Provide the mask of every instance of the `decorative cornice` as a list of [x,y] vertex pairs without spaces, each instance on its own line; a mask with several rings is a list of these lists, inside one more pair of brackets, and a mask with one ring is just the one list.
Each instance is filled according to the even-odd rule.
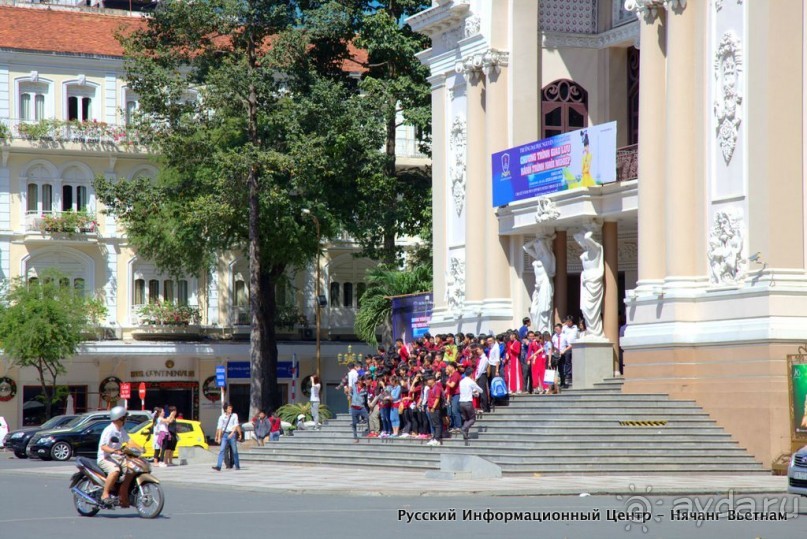
[[634,21],[601,33],[593,35],[583,34],[575,34],[551,32],[544,32],[542,35],[542,47],[550,49],[554,49],[567,47],[580,48],[602,49],[611,47],[622,44],[626,42],[638,42],[640,34],[640,27],[638,21]]
[[464,24],[464,20],[468,13],[469,7],[467,0],[454,0],[439,3],[439,5],[429,8],[408,18],[406,22],[415,32],[421,33],[433,38],[437,35],[451,28]]

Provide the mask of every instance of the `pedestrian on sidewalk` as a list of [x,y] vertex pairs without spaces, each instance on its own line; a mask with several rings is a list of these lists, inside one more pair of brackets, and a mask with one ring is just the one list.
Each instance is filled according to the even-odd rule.
[[167,407],[167,416],[162,419],[167,431],[163,439],[162,446],[163,451],[162,456],[163,463],[167,466],[174,466],[173,459],[173,454],[176,449],[178,441],[178,434],[176,421],[177,417],[177,409],[174,405]]
[[311,381],[310,400],[312,419],[314,423],[314,429],[318,430],[320,426],[319,419],[320,395],[321,384],[319,376],[315,374],[312,376]]
[[465,377],[460,381],[459,390],[459,404],[463,422],[461,428],[462,435],[464,440],[468,440],[470,429],[476,421],[476,413],[473,404],[473,397],[481,395],[483,392],[482,388],[473,380],[474,369],[468,368],[465,372]]
[[269,442],[279,441],[282,429],[282,425],[281,420],[277,413],[277,411],[273,411],[269,420],[270,425],[269,436]]
[[357,426],[360,420],[364,421],[369,425],[369,416],[366,404],[367,393],[364,380],[358,379],[352,388],[350,404],[351,423],[354,441],[356,443],[360,442],[357,431]]
[[271,423],[262,409],[257,416],[252,420],[256,442],[258,446],[263,446],[265,438],[269,436],[271,429]]
[[225,403],[223,407],[223,412],[218,421],[215,441],[220,444],[220,450],[218,456],[217,465],[212,468],[220,472],[227,446],[231,449],[234,461],[235,469],[240,471],[240,464],[237,447],[237,442],[241,433],[241,429],[237,414],[233,412],[233,408],[231,404]]

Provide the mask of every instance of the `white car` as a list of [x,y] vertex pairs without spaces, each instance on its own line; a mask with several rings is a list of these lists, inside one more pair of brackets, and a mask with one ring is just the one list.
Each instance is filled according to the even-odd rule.
[[0,416],[0,448],[4,447],[4,439],[9,432],[8,425],[4,417]]
[[807,445],[792,455],[788,471],[788,492],[792,494],[797,494],[803,496],[807,496]]

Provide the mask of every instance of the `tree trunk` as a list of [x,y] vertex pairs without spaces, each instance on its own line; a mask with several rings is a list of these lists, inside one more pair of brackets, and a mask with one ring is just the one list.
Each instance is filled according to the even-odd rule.
[[[397,174],[396,165],[396,142],[397,120],[396,116],[397,104],[397,100],[393,97],[388,104],[388,111],[386,123],[386,147],[385,175],[389,178],[396,178]],[[383,235],[383,249],[382,260],[386,263],[394,266],[396,263],[396,244],[395,246],[397,224],[395,211],[390,211],[388,214],[390,221],[385,228]],[[390,193],[392,198],[390,202],[393,209],[397,203],[397,189],[392,189]]]
[[[45,412],[46,420],[51,418],[52,406],[52,393],[48,390],[48,386],[45,381],[44,372],[45,369],[44,360],[39,359],[40,364],[36,367],[39,375],[42,391],[44,398]],[[55,392],[55,378],[52,388]]]
[[[253,162],[250,166],[247,179],[249,215],[248,226],[249,288],[251,322],[250,341],[251,384],[250,389],[250,417],[254,416],[262,407],[268,388],[264,386],[268,376],[264,350],[270,343],[266,342],[267,332],[264,319],[261,315],[263,311],[263,298],[260,239],[260,218],[259,183],[260,171],[257,164]],[[257,93],[252,75],[256,70],[257,63],[256,44],[251,35],[247,47],[247,57],[250,74],[249,88],[247,100],[247,125],[249,141],[256,147],[260,147],[257,116],[258,112]]]
[[261,402],[263,411],[270,412],[276,410],[281,404],[282,399],[278,389],[277,376],[278,352],[275,327],[277,309],[277,300],[275,292],[275,285],[282,276],[286,265],[274,265],[267,269],[264,265],[261,277],[261,282],[263,293],[262,309],[260,316],[264,329],[264,338],[262,342],[263,372],[263,397]]

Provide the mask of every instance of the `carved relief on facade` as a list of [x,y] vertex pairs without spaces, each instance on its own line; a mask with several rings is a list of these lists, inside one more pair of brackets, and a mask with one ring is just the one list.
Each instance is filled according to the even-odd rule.
[[466,123],[464,119],[458,116],[452,122],[450,134],[449,145],[451,154],[449,168],[449,175],[451,183],[451,191],[457,215],[460,218],[464,206],[466,187],[466,152],[467,142]]
[[446,273],[446,303],[449,311],[453,313],[455,316],[459,316],[464,306],[465,296],[465,265],[464,261],[456,257],[452,256],[449,262],[449,267]]
[[464,37],[467,38],[475,35],[480,33],[481,25],[481,18],[477,15],[472,15],[465,20],[464,27]]
[[738,209],[717,211],[714,217],[708,241],[707,259],[710,265],[710,282],[715,285],[734,285],[743,278],[743,226],[742,211]]
[[716,131],[717,141],[720,146],[725,163],[729,164],[736,148],[740,125],[742,121],[741,112],[742,101],[740,77],[742,73],[743,61],[740,41],[737,35],[732,31],[727,31],[722,37],[716,52],[714,66],[714,72],[716,80],[715,91],[715,99],[713,110],[717,122]]
[[560,212],[552,199],[545,197],[539,197],[536,202],[537,207],[536,212],[535,219],[537,223],[543,223],[549,221],[557,220],[560,216]]

